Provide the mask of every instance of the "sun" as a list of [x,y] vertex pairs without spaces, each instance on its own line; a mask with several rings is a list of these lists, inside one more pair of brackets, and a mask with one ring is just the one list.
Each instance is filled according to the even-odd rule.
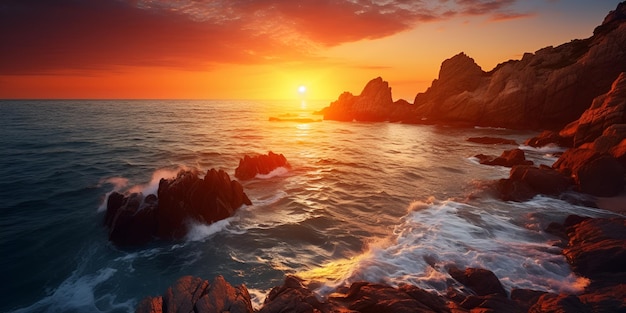
[[303,85],[300,85],[297,90],[299,91],[297,92],[301,95],[304,95],[306,93],[307,89],[307,87]]

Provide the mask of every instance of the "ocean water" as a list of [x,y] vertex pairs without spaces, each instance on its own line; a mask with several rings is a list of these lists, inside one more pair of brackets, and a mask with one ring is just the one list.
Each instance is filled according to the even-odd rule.
[[[258,306],[272,287],[281,284],[285,274],[295,274],[308,280],[322,299],[336,286],[360,280],[398,284],[406,282],[441,293],[452,283],[446,272],[446,266],[483,267],[492,270],[508,289],[515,287],[560,292],[577,292],[588,282],[572,273],[556,245],[557,238],[542,231],[552,221],[562,221],[569,213],[610,217],[612,213],[540,196],[523,203],[503,202],[494,198],[488,182],[508,176],[508,169],[481,165],[471,156],[481,153],[497,155],[515,146],[488,146],[468,142],[464,139],[475,136],[497,136],[521,141],[537,133],[502,129],[468,129],[390,123],[269,121],[269,117],[322,119],[310,114],[329,102],[274,101],[144,100],[122,101],[0,101],[0,234],[1,312],[132,312],[139,301],[147,296],[161,294],[182,275],[194,275],[209,279],[222,274],[231,284],[246,284]],[[140,248],[120,249],[110,244],[102,224],[106,194],[114,190],[154,192],[160,178],[173,176],[182,168],[223,169],[233,176],[240,157],[271,151],[284,154],[292,166],[241,183],[254,205],[240,208],[233,217],[211,225],[195,225],[185,239],[174,242],[155,242]],[[552,164],[557,148],[533,149],[521,146],[535,163]]]

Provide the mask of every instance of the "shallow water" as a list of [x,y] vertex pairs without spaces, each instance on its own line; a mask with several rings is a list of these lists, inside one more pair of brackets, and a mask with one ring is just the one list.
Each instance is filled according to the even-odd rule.
[[[271,287],[281,284],[285,274],[296,274],[313,282],[322,298],[335,286],[359,280],[391,283],[409,282],[434,291],[444,291],[451,282],[445,268],[450,265],[484,267],[495,272],[507,289],[515,287],[574,292],[584,286],[586,279],[574,276],[555,245],[556,238],[542,231],[552,221],[561,221],[570,213],[607,217],[611,213],[569,204],[553,198],[539,197],[524,203],[501,202],[490,197],[487,182],[508,176],[508,169],[479,165],[472,156],[480,153],[497,155],[515,146],[487,146],[464,141],[469,136],[497,136],[522,141],[536,133],[496,129],[460,129],[436,126],[328,121],[307,123],[268,121],[271,115],[319,119],[309,114],[328,103],[238,101],[75,101],[0,101],[0,225],[0,270],[5,281],[0,311],[35,312],[128,312],[145,296],[160,294],[181,275],[194,275],[209,279],[221,274],[232,284],[246,283],[258,306]],[[121,250],[108,243],[106,230],[102,226],[104,197],[113,190],[153,192],[160,177],[172,177],[181,168],[222,168],[232,175],[243,155],[271,151],[284,154],[292,166],[242,183],[254,205],[240,208],[235,216],[212,225],[195,225],[185,240],[177,242],[156,242],[142,248]],[[535,163],[552,164],[553,150],[524,148]]]

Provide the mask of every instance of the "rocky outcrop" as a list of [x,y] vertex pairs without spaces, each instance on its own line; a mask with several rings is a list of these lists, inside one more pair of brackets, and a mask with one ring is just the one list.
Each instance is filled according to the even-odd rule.
[[325,120],[350,121],[404,121],[412,115],[406,113],[412,110],[412,105],[403,100],[399,100],[394,103],[392,99],[392,94],[388,82],[384,81],[380,76],[368,82],[360,94],[356,96],[348,92],[342,93],[336,101],[332,102],[329,106],[318,112],[323,115]]
[[187,232],[189,221],[209,224],[232,216],[236,210],[244,204],[252,205],[239,182],[230,179],[229,175],[222,170],[210,169],[203,178],[198,178],[198,172],[192,170],[179,172],[176,178],[170,179],[161,179],[157,194],[144,197],[141,193],[134,193],[126,196],[115,192],[108,197],[104,224],[109,228],[109,240],[118,245],[123,246],[145,244],[154,238],[165,239],[175,239],[183,237]]
[[500,64],[487,73],[470,57],[462,52],[443,62],[438,77],[425,92],[416,94],[413,105],[407,105],[403,102],[392,103],[390,87],[380,77],[370,81],[359,97],[346,92],[321,112],[326,120],[353,121],[398,121],[409,123],[443,124],[465,126],[485,126],[524,129],[558,129],[575,120],[585,111],[594,98],[609,91],[612,83],[621,72],[626,72],[626,3],[620,3],[615,11],[611,12],[590,38],[568,42],[556,47],[547,47],[532,53],[525,53],[521,60],[511,60]]
[[242,159],[241,158],[238,166],[235,171],[235,177],[242,180],[246,180],[254,178],[258,174],[268,174],[275,169],[280,167],[291,168],[284,155],[280,154],[276,154],[271,151],[266,155],[259,155],[251,157],[247,155]]
[[480,164],[497,166],[512,167],[518,165],[531,165],[534,163],[530,160],[526,160],[524,151],[520,149],[511,149],[503,152],[501,156],[497,157],[489,156],[481,154],[475,156],[479,161]]
[[519,165],[513,166],[508,179],[502,179],[497,182],[497,187],[500,198],[506,201],[525,201],[539,194],[551,195],[556,196],[566,191],[574,184],[570,177],[559,172],[547,166],[542,166],[538,167],[527,165]]
[[250,313],[254,312],[251,303],[251,298],[247,289],[244,285],[234,287],[224,280],[222,276],[216,277],[212,283],[197,277],[185,276],[179,279],[172,287],[168,288],[163,296],[149,297],[142,300],[136,310],[137,313],[167,313],[190,312],[190,313],[213,312]]
[[[443,62],[441,69],[442,74],[451,65],[456,66],[455,72],[469,72],[479,84],[473,85],[441,75],[426,92],[417,95],[414,104],[420,117],[439,122],[461,122],[477,125],[513,128],[533,128],[556,129],[576,119],[586,109],[593,98],[609,90],[612,82],[626,67],[626,20],[620,16],[604,21],[603,26],[606,30],[584,40],[574,40],[557,47],[547,47],[532,53],[526,53],[521,60],[505,62],[481,77],[476,64],[463,53]],[[626,11],[626,5],[620,4],[617,9],[618,13]]]
[[614,196],[622,192],[624,188],[624,168],[617,159],[607,153],[601,153],[593,149],[579,148],[573,148],[568,150],[554,163],[553,167],[563,173],[572,177],[578,187],[579,191],[596,196],[601,196],[605,197]]
[[[573,137],[573,144],[575,148],[587,143],[593,142],[598,138],[610,127],[617,124],[626,124],[626,73],[622,72],[613,83],[610,91],[595,98],[588,109],[582,113],[579,119],[573,122],[562,130],[562,133]],[[613,129],[612,135],[624,138],[624,127],[620,127],[619,131]]]

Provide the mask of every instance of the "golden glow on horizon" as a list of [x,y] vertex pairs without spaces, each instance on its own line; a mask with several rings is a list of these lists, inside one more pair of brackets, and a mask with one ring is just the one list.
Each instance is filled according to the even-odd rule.
[[[26,64],[35,64],[31,71],[0,73],[0,98],[73,98],[136,99],[140,98],[175,99],[281,99],[334,100],[345,90],[357,95],[369,80],[379,76],[390,83],[394,100],[401,98],[412,102],[417,93],[425,91],[437,76],[441,62],[461,52],[470,56],[487,72],[497,64],[512,59],[520,59],[524,52],[532,52],[549,45],[556,46],[574,39],[589,37],[610,10],[615,9],[615,4],[608,1],[577,7],[550,1],[549,5],[526,4],[518,8],[521,18],[493,20],[493,14],[479,15],[466,15],[418,22],[412,28],[379,33],[372,20],[344,31],[357,31],[351,36],[341,37],[342,31],[323,28],[329,23],[318,23],[318,15],[306,15],[313,23],[293,34],[297,39],[313,41],[319,49],[299,51],[297,46],[286,45],[282,50],[275,50],[264,41],[255,42],[265,58],[258,58],[256,50],[244,51],[240,47],[253,44],[245,39],[263,38],[257,35],[246,37],[239,27],[219,38],[225,47],[237,47],[218,54],[215,46],[206,47],[192,40],[212,33],[187,20],[179,20],[179,15],[172,16],[176,21],[190,23],[188,39],[183,32],[174,36],[181,41],[152,41],[146,36],[139,36],[153,28],[127,29],[137,37],[130,36],[117,38],[122,42],[132,39],[142,38],[148,40],[127,46],[131,50],[118,49],[107,51],[85,49],[77,61],[62,53],[55,56],[61,66],[50,69],[45,67],[37,68],[38,60],[28,59]],[[93,47],[60,32],[51,34],[77,44],[76,48]],[[150,25],[168,29],[168,20],[149,15]],[[158,62],[148,63],[140,62],[143,52],[156,53]],[[203,51],[200,47],[216,53],[214,58],[192,51]],[[99,56],[102,64],[79,63]],[[143,15],[146,11],[132,9],[130,13]],[[183,63],[170,62],[179,56]],[[316,38],[306,37],[312,33],[319,34]],[[41,50],[34,49],[33,54],[38,56]],[[179,54],[189,50],[191,54]]]

